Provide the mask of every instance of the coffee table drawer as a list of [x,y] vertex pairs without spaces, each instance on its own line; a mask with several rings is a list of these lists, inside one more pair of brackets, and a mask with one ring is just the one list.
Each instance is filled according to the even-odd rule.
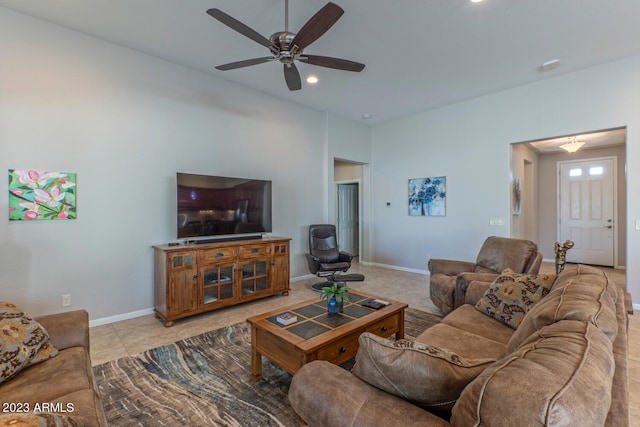
[[317,359],[321,360],[325,360],[335,364],[340,364],[350,359],[356,355],[358,347],[358,338],[360,334],[359,332],[347,336],[326,346],[319,349],[317,353]]
[[399,321],[398,314],[390,317],[383,319],[367,327],[366,331],[385,338],[399,331]]

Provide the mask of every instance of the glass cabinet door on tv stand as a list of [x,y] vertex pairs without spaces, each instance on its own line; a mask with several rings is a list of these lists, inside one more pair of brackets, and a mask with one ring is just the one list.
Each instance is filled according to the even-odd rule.
[[202,285],[203,293],[201,303],[205,305],[234,299],[234,284],[235,280],[234,273],[234,264],[229,265],[223,265],[203,267],[200,275],[203,281]]
[[241,287],[243,296],[265,291],[267,291],[269,282],[268,279],[268,261],[256,261],[258,262],[246,263],[241,266],[242,278],[242,285]]

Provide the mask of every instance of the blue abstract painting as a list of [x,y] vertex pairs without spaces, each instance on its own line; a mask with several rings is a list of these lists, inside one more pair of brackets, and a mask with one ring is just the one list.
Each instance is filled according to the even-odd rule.
[[408,210],[410,216],[445,216],[446,208],[446,177],[436,177],[409,179],[409,187]]

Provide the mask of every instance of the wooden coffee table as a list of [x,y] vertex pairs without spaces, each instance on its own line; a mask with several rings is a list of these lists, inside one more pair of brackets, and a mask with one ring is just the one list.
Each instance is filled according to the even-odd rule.
[[[398,302],[357,291],[350,291],[351,301],[345,304],[343,313],[332,316],[328,314],[326,301],[320,301],[319,297],[314,299],[248,318],[247,320],[251,325],[252,340],[251,349],[251,381],[256,382],[262,380],[262,356],[266,357],[274,363],[293,375],[306,363],[316,360],[325,360],[338,365],[355,356],[358,348],[358,337],[364,332],[370,332],[383,337],[387,337],[393,334],[399,339],[404,337],[404,312],[407,304]],[[286,326],[280,325],[275,318],[286,311],[296,315],[298,319],[296,323]],[[392,304],[376,310],[361,305],[371,299],[384,299]]]

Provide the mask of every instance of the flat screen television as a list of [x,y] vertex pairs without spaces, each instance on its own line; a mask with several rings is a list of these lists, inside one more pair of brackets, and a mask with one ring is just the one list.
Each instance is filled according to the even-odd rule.
[[194,238],[197,242],[200,238],[222,236],[250,236],[272,231],[272,181],[263,180],[191,174],[178,172],[177,177],[177,235],[179,239]]

